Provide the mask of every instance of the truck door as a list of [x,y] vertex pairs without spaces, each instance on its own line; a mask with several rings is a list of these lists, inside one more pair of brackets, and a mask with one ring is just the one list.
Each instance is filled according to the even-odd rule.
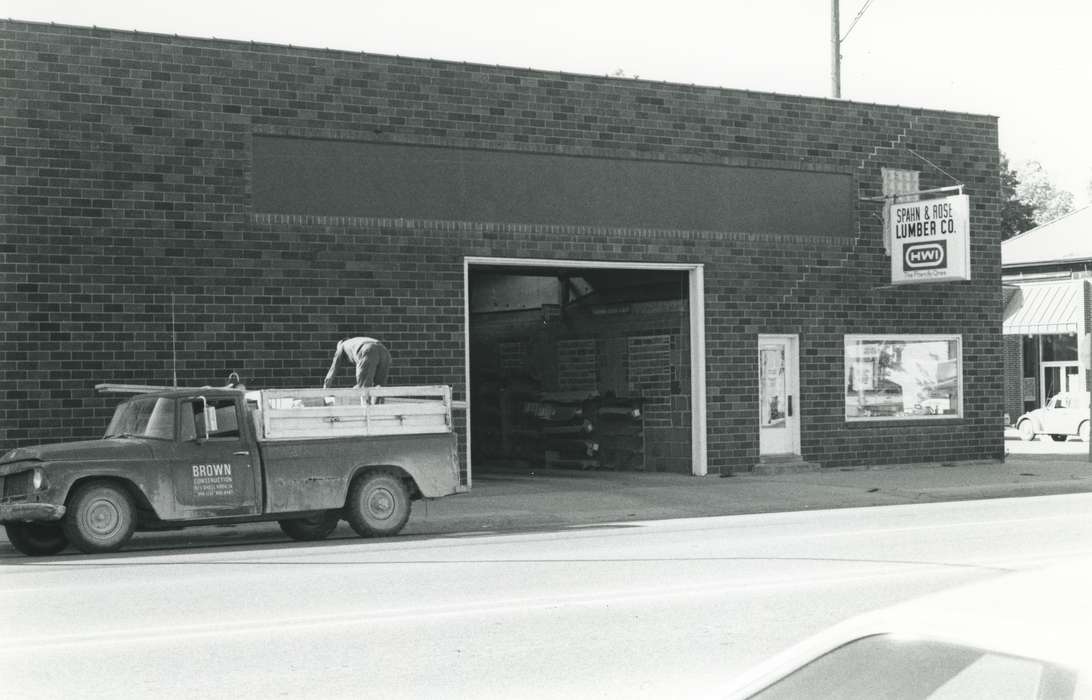
[[201,519],[256,514],[260,509],[255,466],[257,459],[242,417],[246,415],[241,399],[231,396],[188,397],[180,401],[178,439],[168,462],[170,489],[173,493],[173,511],[167,519]]

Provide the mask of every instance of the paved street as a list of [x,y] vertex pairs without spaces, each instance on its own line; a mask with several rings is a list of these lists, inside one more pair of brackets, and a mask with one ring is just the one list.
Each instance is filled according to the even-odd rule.
[[345,539],[314,545],[280,543],[39,560],[6,557],[0,583],[4,636],[0,646],[0,673],[8,696],[36,697],[350,696],[423,697],[693,696],[712,692],[736,672],[784,645],[848,615],[947,586],[1092,551],[1091,494],[608,524],[558,532],[365,540]]

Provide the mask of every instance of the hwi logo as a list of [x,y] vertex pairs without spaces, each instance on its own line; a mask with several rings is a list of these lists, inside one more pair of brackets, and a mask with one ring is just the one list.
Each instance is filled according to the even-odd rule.
[[939,241],[935,242],[906,244],[903,249],[903,271],[941,268],[946,266],[946,241]]

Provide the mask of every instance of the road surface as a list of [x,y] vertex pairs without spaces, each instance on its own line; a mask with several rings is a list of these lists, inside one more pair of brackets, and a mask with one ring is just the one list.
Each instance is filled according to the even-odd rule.
[[851,615],[927,592],[1092,551],[1092,495],[1074,495],[645,522],[516,534],[270,544],[33,559],[11,555],[0,562],[0,683],[5,697],[439,697],[692,697],[713,693],[737,672],[806,634]]

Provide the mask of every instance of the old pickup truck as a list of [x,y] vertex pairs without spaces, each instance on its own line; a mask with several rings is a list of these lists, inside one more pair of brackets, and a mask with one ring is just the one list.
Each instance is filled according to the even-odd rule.
[[297,540],[320,540],[330,535],[343,518],[360,537],[389,536],[398,533],[408,520],[413,500],[438,498],[464,490],[453,428],[450,386],[358,388],[354,389],[283,389],[254,391],[232,388],[168,389],[137,395],[117,406],[103,439],[17,448],[0,457],[0,519],[13,546],[22,553],[37,556],[57,554],[70,544],[84,553],[112,552],[124,546],[136,530],[177,529],[185,526],[277,521],[286,535]]

